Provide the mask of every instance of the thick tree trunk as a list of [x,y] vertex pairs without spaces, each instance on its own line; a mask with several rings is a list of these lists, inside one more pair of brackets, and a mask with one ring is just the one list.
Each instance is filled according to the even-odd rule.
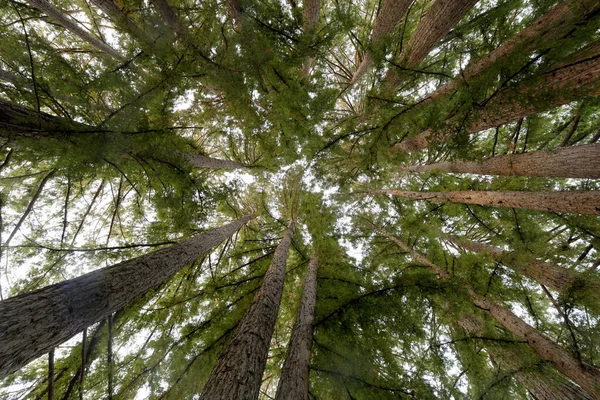
[[258,399],[261,382],[275,325],[284,285],[288,252],[291,242],[294,225],[291,221],[282,240],[276,249],[259,291],[254,298],[227,346],[221,355],[204,388],[201,396],[203,400],[230,400]]
[[449,119],[438,129],[428,129],[415,136],[393,146],[391,150],[409,152],[425,149],[429,146],[432,134],[438,142],[443,142],[462,131],[472,134],[510,122],[590,96],[600,96],[600,46],[596,53],[591,55],[587,53],[573,59],[571,63],[545,72],[523,82],[512,88],[507,88],[498,92],[492,97],[479,109],[474,109],[466,122],[462,115]]
[[459,191],[437,192],[416,192],[391,189],[376,190],[374,193],[385,194],[416,200],[428,200],[436,202],[451,202],[469,204],[473,204],[544,211],[600,215],[600,191],[572,191],[548,192],[502,191]]
[[226,0],[226,4],[230,15],[233,19],[237,30],[241,32],[242,26],[242,17],[243,9],[241,4],[241,0]]
[[[303,29],[305,34],[312,36],[315,32],[320,15],[321,5],[321,0],[303,0]],[[307,78],[310,74],[314,61],[310,56],[305,59],[303,64],[302,71],[302,77]]]
[[247,168],[249,165],[242,163],[228,160],[218,159],[197,154],[185,153],[184,155],[189,164],[195,168],[227,169],[234,169]]
[[[449,32],[456,23],[476,4],[478,0],[436,0],[420,23],[406,45],[396,59],[396,64],[403,68],[411,69],[420,64],[435,46],[439,40]],[[398,87],[401,82],[401,75],[392,67],[388,72],[384,81],[384,86],[388,90]]]
[[221,227],[208,230],[176,245],[105,268],[94,271],[79,277],[11,298],[0,302],[0,378],[15,371],[86,328],[125,306],[133,300],[166,281],[184,267],[188,265],[241,228],[252,216],[248,215]]
[[571,34],[579,26],[583,24],[600,10],[600,3],[596,0],[568,0],[560,3],[542,17],[532,22],[530,26],[520,32],[487,55],[469,65],[462,73],[460,77],[443,85],[430,95],[427,101],[432,101],[457,88],[460,84],[493,66],[499,61],[516,52],[529,53],[534,50],[542,52],[557,45],[558,41]]
[[317,279],[317,269],[318,269],[316,253],[313,253],[306,272],[301,300],[297,311],[296,318],[284,363],[282,369],[275,397],[276,400],[308,400],[309,378],[309,367],[313,337],[313,327],[314,313],[316,301]]
[[121,25],[125,28],[139,41],[144,42],[148,42],[154,39],[153,35],[147,33],[137,25],[133,19],[126,15],[115,0],[91,0],[91,2],[107,15],[116,25]]
[[467,161],[449,162],[442,162],[426,165],[406,166],[401,168],[404,171],[419,172],[440,171],[454,173],[513,176],[532,176],[578,178],[600,178],[600,144],[590,144],[586,145],[565,147],[548,152],[542,150],[528,153],[500,155],[480,162]]
[[[545,335],[535,329],[519,318],[506,308],[485,297],[478,294],[470,287],[464,285],[471,298],[473,304],[492,317],[515,336],[523,340],[539,355],[545,360],[549,361],[561,372],[579,385],[586,391],[595,396],[600,396],[600,371],[593,366],[579,363],[561,347]],[[431,268],[431,270],[444,281],[450,276],[447,272],[393,236],[381,229],[377,228],[384,236],[391,240],[404,250],[409,252],[416,260]]]
[[[505,346],[495,346],[492,344],[485,345],[485,350],[495,364],[508,373],[515,371],[514,378],[537,400],[553,400],[557,399],[566,400],[593,400],[594,398],[579,387],[551,368],[545,365],[541,366],[540,370],[524,369],[520,361],[522,355],[517,347],[512,348]],[[465,315],[459,319],[458,324],[466,333],[472,336],[482,336],[482,322],[475,319],[473,315]]]
[[[381,44],[382,39],[392,34],[403,18],[413,0],[385,0],[377,15],[370,40],[370,48],[378,48]],[[373,56],[370,50],[367,50],[361,63],[356,70],[350,83],[352,85],[359,81],[370,69],[373,64]]]
[[29,4],[46,14],[52,20],[78,37],[91,45],[97,49],[115,58],[123,60],[123,56],[117,51],[82,28],[73,20],[46,0],[26,0]]

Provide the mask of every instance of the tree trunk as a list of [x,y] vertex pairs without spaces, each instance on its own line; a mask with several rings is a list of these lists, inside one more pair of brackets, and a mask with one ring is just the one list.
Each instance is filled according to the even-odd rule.
[[221,355],[204,388],[201,396],[202,400],[230,400],[258,399],[263,374],[274,329],[283,290],[288,252],[295,223],[291,222],[281,242],[276,249],[272,260],[264,278],[261,288],[254,298],[227,346]]
[[531,176],[577,178],[600,178],[600,144],[590,144],[586,145],[565,147],[548,152],[542,150],[528,153],[501,155],[479,162],[468,161],[448,162],[442,162],[426,165],[419,165],[402,167],[403,171],[419,172],[440,171],[454,173],[513,176]]
[[184,155],[189,164],[195,168],[227,169],[234,169],[247,168],[249,165],[242,163],[228,160],[218,159],[197,154],[184,153]]
[[318,269],[316,253],[313,253],[307,269],[301,300],[297,311],[296,318],[284,363],[282,369],[275,397],[276,400],[308,400],[309,378],[309,367],[313,337],[313,327],[314,313],[316,301],[317,279],[317,269]]
[[568,293],[572,290],[581,290],[585,288],[591,303],[595,303],[597,309],[600,304],[600,282],[596,276],[589,275],[578,277],[577,274],[567,269],[558,267],[552,264],[541,262],[536,260],[524,262],[516,258],[515,254],[511,252],[505,251],[498,247],[483,243],[471,241],[467,239],[449,236],[448,240],[458,246],[466,250],[487,255],[519,273],[549,288],[562,293]]
[[[435,46],[439,40],[449,32],[456,23],[476,4],[478,0],[436,0],[420,23],[406,45],[402,50],[396,60],[396,64],[403,68],[411,69],[420,64]],[[384,85],[386,89],[390,90],[398,87],[402,80],[401,75],[396,72],[392,67],[388,72],[384,80]]]
[[532,22],[530,26],[520,32],[487,55],[469,65],[461,74],[461,76],[445,84],[437,89],[429,96],[428,101],[434,100],[455,89],[462,83],[488,69],[498,62],[517,52],[526,53],[536,50],[540,53],[557,45],[558,41],[572,34],[573,29],[583,24],[597,13],[600,8],[600,3],[595,0],[567,0],[560,3],[542,17]]
[[487,100],[480,109],[474,109],[465,123],[463,114],[445,121],[438,129],[428,129],[392,147],[392,151],[399,151],[410,152],[427,148],[430,143],[430,138],[433,134],[437,142],[443,142],[462,131],[472,134],[510,122],[518,119],[554,108],[588,96],[600,96],[600,46],[592,56],[587,53],[573,59],[571,63],[540,74],[519,84],[514,87],[501,90]]
[[[470,287],[464,285],[471,298],[473,304],[492,317],[515,336],[527,342],[532,349],[545,360],[550,361],[558,370],[571,379],[592,395],[600,396],[600,371],[593,366],[578,362],[560,346],[519,318],[506,308],[485,297],[478,294]],[[449,276],[447,272],[393,236],[381,229],[377,228],[384,236],[391,240],[404,250],[409,252],[416,260],[431,268],[442,280],[446,280]]]
[[504,191],[459,191],[437,192],[416,192],[391,189],[375,190],[374,193],[385,194],[416,200],[428,200],[436,202],[449,202],[484,205],[512,208],[519,208],[533,210],[582,214],[600,215],[600,191],[570,191],[548,192]]
[[[314,34],[320,16],[321,4],[321,0],[303,0],[303,29],[305,34],[312,36]],[[312,57],[308,56],[303,63],[302,72],[302,77],[307,78],[310,74],[314,61]]]
[[241,228],[252,216],[248,215],[218,228],[210,229],[176,245],[111,266],[93,271],[82,276],[14,297],[0,302],[0,378],[17,370],[34,359],[46,353],[52,348],[62,343],[79,332],[125,306],[133,300],[166,281],[184,267],[190,264]]
[[125,14],[118,4],[113,0],[91,0],[91,2],[107,15],[116,25],[121,25],[136,38],[136,40],[143,42],[148,42],[153,40],[154,36],[145,32],[135,22],[135,21]]
[[[540,366],[540,371],[524,368],[520,361],[521,357],[521,353],[516,347],[510,348],[504,345],[500,346],[496,346],[489,344],[484,347],[489,356],[495,364],[508,373],[515,371],[514,376],[518,383],[525,387],[535,400],[553,400],[557,399],[566,400],[593,400],[594,398],[551,368],[545,365]],[[474,319],[474,316],[469,315],[465,315],[459,319],[458,324],[466,333],[472,336],[482,336],[482,322]]]
[[[383,5],[377,15],[370,40],[370,48],[378,48],[381,44],[382,39],[392,34],[401,21],[411,4],[413,0],[384,0]],[[370,69],[373,63],[373,56],[371,51],[367,50],[361,63],[356,70],[353,76],[350,84],[352,85],[359,81]]]
[[242,26],[242,17],[243,9],[241,5],[241,0],[226,0],[226,4],[230,15],[233,19],[237,30],[241,32]]
[[46,0],[25,0],[31,5],[45,14],[52,20],[78,37],[91,45],[97,49],[115,58],[122,60],[123,56],[117,51],[87,31],[82,28],[73,20]]

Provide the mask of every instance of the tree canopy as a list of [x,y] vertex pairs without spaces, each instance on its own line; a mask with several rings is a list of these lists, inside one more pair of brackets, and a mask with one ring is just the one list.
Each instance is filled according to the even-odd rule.
[[[152,282],[128,301],[104,307],[102,316],[82,324],[46,354],[3,375],[5,361],[0,350],[0,399],[189,399],[211,397],[216,367],[235,341],[259,299],[270,292],[272,265],[283,258],[284,283],[274,310],[274,326],[265,343],[264,372],[260,366],[260,399],[275,399],[282,371],[296,319],[311,314],[303,326],[309,341],[308,399],[498,399],[591,399],[600,396],[600,4],[599,0],[362,0],[353,2],[317,0],[148,0],[0,0],[0,305],[39,294],[49,287],[68,287],[94,271],[96,277],[134,262],[138,280]],[[180,248],[228,227],[234,227],[191,255]],[[159,281],[147,260],[162,254],[170,268]],[[315,297],[313,306],[306,308],[304,297]],[[316,295],[308,282],[316,275]]]

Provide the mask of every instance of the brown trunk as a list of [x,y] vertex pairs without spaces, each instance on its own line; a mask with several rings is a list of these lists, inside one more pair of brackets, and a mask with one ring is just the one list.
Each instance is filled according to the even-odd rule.
[[430,135],[435,134],[436,141],[443,142],[463,130],[462,126],[467,125],[464,129],[467,133],[472,134],[563,105],[588,96],[600,96],[600,46],[596,53],[583,59],[577,58],[572,63],[559,68],[550,70],[513,87],[502,90],[495,95],[478,110],[473,111],[467,122],[463,124],[463,116],[453,118],[443,123],[441,127],[435,130],[429,129],[421,133],[393,146],[391,150],[409,152],[428,148],[430,141]]
[[226,4],[230,15],[233,19],[237,30],[241,32],[242,26],[242,19],[241,21],[243,11],[240,0],[226,0]]
[[84,329],[125,306],[133,300],[166,281],[182,268],[190,264],[218,244],[229,237],[253,217],[248,215],[221,227],[208,230],[176,245],[105,268],[99,269],[82,276],[14,297],[0,302],[0,378],[17,370],[30,361],[42,355]]
[[[545,335],[541,333],[516,316],[511,311],[489,299],[478,294],[468,286],[464,285],[471,298],[473,304],[492,317],[515,336],[523,340],[539,355],[544,359],[552,363],[558,370],[571,379],[592,395],[600,396],[600,371],[592,366],[579,363],[561,347]],[[441,268],[424,257],[396,238],[381,229],[377,228],[382,234],[397,244],[402,243],[399,247],[406,251],[408,248],[411,255],[420,255],[414,259],[428,266],[443,280],[447,279],[448,273]]]
[[316,301],[317,279],[317,269],[318,269],[316,253],[313,253],[306,272],[301,300],[297,311],[296,318],[284,363],[282,369],[275,397],[276,400],[308,400],[309,378],[309,367],[313,337],[313,327],[314,313]]
[[518,52],[529,53],[534,50],[541,52],[557,45],[558,40],[572,34],[572,30],[583,24],[600,10],[600,3],[595,0],[567,0],[558,4],[549,12],[535,21],[528,27],[504,43],[486,56],[469,65],[462,73],[460,77],[443,85],[430,95],[428,101],[431,101],[455,89],[463,82],[488,69],[498,61]]
[[[490,344],[483,347],[495,364],[508,373],[515,371],[514,376],[517,382],[521,384],[536,400],[553,400],[557,399],[566,400],[593,400],[594,398],[551,368],[545,365],[540,366],[533,370],[525,368],[520,362],[521,354],[518,348],[510,348],[506,346],[496,346]],[[481,322],[474,319],[474,316],[469,315],[465,315],[458,321],[458,325],[468,334],[472,336],[482,336],[482,326]]]
[[283,290],[288,251],[290,246],[295,223],[291,222],[281,242],[275,251],[273,258],[264,278],[261,288],[254,298],[227,346],[221,355],[204,388],[201,396],[203,400],[230,400],[258,399],[260,387]]
[[[321,0],[304,0],[303,3],[303,29],[305,34],[309,35],[313,35],[315,31],[320,15],[321,4]],[[302,77],[307,78],[310,74],[314,61],[311,57],[307,57],[303,63],[302,72]]]
[[408,166],[401,169],[405,171],[418,172],[441,171],[453,173],[461,173],[510,176],[532,176],[578,178],[600,178],[600,144],[590,144],[586,145],[559,148],[551,152],[547,152],[542,150],[529,153],[501,155],[479,162],[468,161],[458,162],[442,162],[426,165]]
[[[413,68],[420,64],[435,46],[439,40],[449,32],[456,23],[476,4],[478,0],[436,0],[431,7],[423,19],[417,26],[415,31],[397,58],[396,64],[405,68]],[[392,89],[398,87],[401,81],[401,76],[392,68],[385,77],[384,84],[387,89]]]
[[114,49],[82,28],[73,20],[46,0],[26,0],[29,4],[46,14],[49,18],[81,39],[101,51],[117,59],[123,59],[122,55]]
[[[401,21],[413,0],[385,0],[377,15],[370,40],[370,45],[373,49],[379,47],[382,39],[392,34]],[[373,63],[373,57],[370,51],[366,51],[364,58],[352,77],[351,84],[355,84],[363,75],[369,71]]]
[[459,191],[437,192],[416,192],[391,189],[373,191],[374,193],[385,194],[416,200],[428,200],[436,202],[449,202],[484,205],[503,207],[555,212],[600,215],[600,191],[572,191],[548,192],[502,191]]

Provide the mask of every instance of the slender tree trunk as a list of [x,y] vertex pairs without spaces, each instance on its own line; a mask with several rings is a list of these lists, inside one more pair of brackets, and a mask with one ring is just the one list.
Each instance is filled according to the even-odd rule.
[[308,400],[309,378],[309,367],[313,337],[313,327],[314,313],[316,301],[317,279],[317,254],[313,253],[306,272],[301,300],[297,311],[296,318],[284,363],[282,369],[275,397],[276,400]]
[[29,4],[46,14],[52,20],[78,37],[102,52],[107,54],[115,58],[122,60],[123,56],[117,51],[79,26],[74,20],[55,7],[49,2],[46,0],[26,0]]
[[449,235],[448,240],[458,246],[466,250],[487,255],[519,273],[549,288],[565,294],[574,289],[579,290],[585,289],[592,303],[595,303],[596,309],[600,303],[600,281],[596,276],[589,275],[578,277],[577,274],[567,269],[558,267],[552,264],[541,262],[536,260],[530,261],[522,261],[514,253],[505,251],[500,248],[488,244],[471,241],[465,238],[459,238]]
[[[392,34],[401,21],[413,1],[414,0],[385,0],[377,15],[370,40],[370,48],[377,48],[381,46],[382,39]],[[373,55],[371,50],[367,50],[361,63],[356,70],[350,83],[352,85],[359,81],[370,69],[373,64]]]
[[288,252],[295,223],[291,222],[281,242],[276,249],[259,291],[254,298],[227,346],[221,355],[204,388],[201,396],[202,400],[222,400],[229,399],[233,400],[258,399],[261,382],[275,325],[284,285]]
[[544,72],[515,86],[501,90],[487,100],[480,109],[474,110],[465,122],[463,114],[445,121],[438,129],[428,129],[415,136],[393,146],[391,150],[409,152],[428,148],[433,134],[436,141],[442,142],[463,131],[472,134],[510,122],[531,115],[557,107],[588,96],[592,97],[600,95],[600,46],[597,53],[582,59],[578,58],[573,60],[570,64]]
[[55,351],[53,347],[49,352],[48,355],[48,400],[54,400],[54,379],[55,381],[54,373],[54,369]]
[[79,374],[79,389],[78,393],[79,397],[79,400],[83,400],[84,387],[85,367],[87,361],[86,358],[86,351],[87,331],[86,327],[83,331],[82,335],[81,358],[81,362]]
[[[436,0],[420,23],[406,45],[402,50],[396,60],[396,64],[404,68],[413,68],[420,64],[435,46],[439,40],[449,32],[456,23],[476,4],[478,0]],[[389,90],[398,87],[402,80],[401,75],[396,72],[393,67],[388,72],[384,81],[384,86]]]
[[528,53],[534,50],[542,52],[557,45],[558,41],[571,34],[574,29],[583,24],[598,12],[600,4],[597,0],[568,0],[561,2],[545,15],[534,21],[527,27],[487,55],[472,63],[463,71],[459,77],[443,85],[430,95],[428,101],[434,100],[445,94],[455,90],[459,85],[488,69],[500,61],[517,52]]
[[416,192],[391,189],[376,190],[374,193],[385,194],[416,200],[428,200],[436,202],[449,202],[484,205],[512,208],[519,208],[533,210],[582,214],[600,215],[600,191],[571,191],[549,192],[503,191],[459,191],[437,192]]
[[582,102],[578,108],[578,109],[569,129],[567,133],[561,142],[559,146],[562,147],[568,146],[571,139],[573,135],[578,127],[582,114],[584,106],[585,103]]
[[426,165],[404,166],[401,170],[415,172],[421,172],[440,171],[454,173],[513,176],[532,176],[578,178],[600,178],[600,144],[582,145],[559,148],[551,152],[547,152],[542,150],[528,153],[500,155],[480,162],[469,161],[447,162],[442,162]]
[[[496,365],[508,372],[517,371],[514,375],[515,379],[537,400],[553,400],[557,399],[566,400],[594,400],[592,396],[585,392],[578,386],[574,384],[547,366],[540,366],[541,370],[524,369],[520,362],[521,354],[517,348],[512,348],[505,346],[495,346],[490,344],[485,346],[485,350]],[[476,321],[472,315],[465,315],[458,321],[458,325],[469,335],[482,336],[482,325],[480,321]]]
[[[586,391],[595,396],[600,396],[600,371],[593,366],[580,363],[561,347],[545,335],[535,329],[519,318],[506,308],[485,297],[478,294],[470,287],[464,285],[471,298],[472,303],[492,317],[515,336],[523,340],[539,355],[545,360],[550,362],[561,372],[579,385]],[[376,226],[379,232],[404,250],[409,252],[416,260],[431,268],[431,270],[444,281],[450,276],[445,270],[433,263],[398,239]]]
[[113,315],[111,314],[107,317],[108,327],[108,331],[107,354],[107,371],[108,375],[107,396],[108,400],[113,400],[113,375],[114,371],[113,354]]
[[147,33],[137,25],[133,19],[126,15],[115,0],[91,0],[91,2],[107,15],[115,24],[124,26],[138,41],[145,42],[151,41],[154,39],[153,35]]
[[241,228],[252,216],[248,215],[221,227],[208,230],[178,244],[137,258],[91,272],[82,276],[14,297],[0,302],[0,378],[17,370],[30,361],[42,355],[87,327],[105,318],[112,313],[125,306],[133,300],[168,280],[182,268],[190,264]]

